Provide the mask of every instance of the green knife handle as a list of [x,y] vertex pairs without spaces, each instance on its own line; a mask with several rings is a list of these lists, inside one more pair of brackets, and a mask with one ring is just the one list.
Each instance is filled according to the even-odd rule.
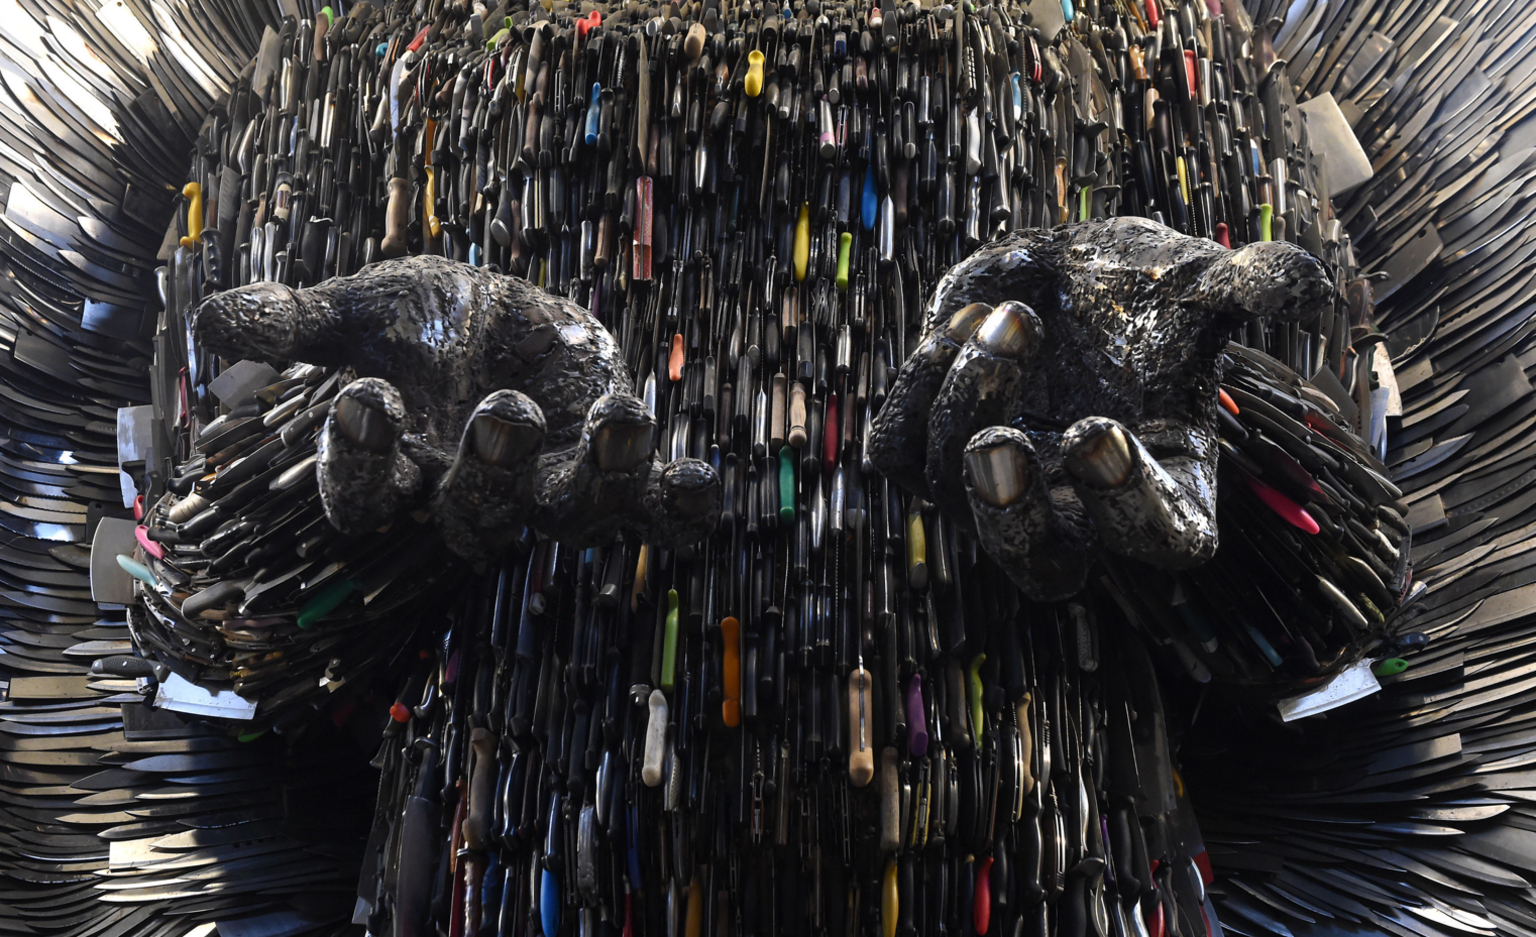
[[666,615],[659,685],[665,692],[671,692],[675,685],[677,648],[678,642],[678,608],[679,598],[676,589],[668,590],[668,611]]

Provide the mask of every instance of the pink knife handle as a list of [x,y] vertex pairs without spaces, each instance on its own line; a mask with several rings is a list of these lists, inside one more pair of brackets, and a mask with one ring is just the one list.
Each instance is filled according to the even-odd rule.
[[1264,503],[1285,521],[1311,535],[1319,534],[1320,527],[1314,518],[1297,503],[1267,484],[1251,477],[1244,477],[1247,484]]
[[161,544],[150,539],[148,535],[148,527],[140,525],[135,528],[135,537],[137,541],[147,554],[157,559],[163,559],[164,549]]

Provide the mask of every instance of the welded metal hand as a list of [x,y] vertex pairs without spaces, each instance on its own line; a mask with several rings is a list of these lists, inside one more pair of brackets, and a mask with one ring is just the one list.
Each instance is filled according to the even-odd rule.
[[690,458],[662,464],[655,458],[655,418],[635,395],[613,337],[586,310],[517,279],[430,255],[377,262],[356,275],[301,289],[264,282],[210,296],[194,313],[194,331],[203,346],[224,357],[351,367],[359,377],[337,394],[322,429],[317,469],[322,501],[331,524],[348,534],[384,527],[401,509],[430,508],[450,548],[469,559],[495,555],[526,522],[558,541],[584,547],[606,543],[621,529],[638,530],[648,541],[671,547],[692,542],[712,532],[721,506],[720,480],[711,465]]
[[941,279],[930,308],[923,339],[905,363],[873,425],[869,451],[876,467],[971,531],[1025,593],[1038,600],[1061,599],[1079,591],[1098,548],[1170,569],[1192,567],[1210,558],[1218,548],[1215,512],[1218,357],[1232,328],[1253,317],[1305,321],[1334,300],[1335,288],[1318,259],[1288,243],[1256,243],[1234,251],[1140,218],[1120,218],[1016,233],[980,250]]

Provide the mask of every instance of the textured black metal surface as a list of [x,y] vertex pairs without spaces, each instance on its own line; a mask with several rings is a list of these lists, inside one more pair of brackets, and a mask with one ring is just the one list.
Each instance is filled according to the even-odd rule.
[[[542,932],[549,881],[562,932],[634,926],[644,932],[846,932],[982,930],[1015,933],[1257,933],[1522,934],[1534,929],[1528,811],[1530,550],[1527,232],[1531,13],[1511,3],[1409,3],[1272,4],[1117,9],[1081,4],[1067,29],[1055,5],[934,11],[791,7],[789,17],[710,9],[698,69],[686,24],[629,10],[590,35],[519,11],[499,63],[526,62],[536,37],[548,74],[498,98],[469,75],[502,10],[452,59],[466,11],[448,10],[415,59],[398,127],[382,103],[393,63],[417,28],[403,10],[342,9],[312,60],[310,11],[268,5],[124,6],[128,21],[66,3],[23,4],[7,27],[6,224],[0,235],[0,423],[0,610],[10,698],[0,716],[1,931],[179,935],[205,919],[231,934],[341,930],[352,872],[306,811],[369,802],[372,784],[305,760],[306,746],[345,748],[306,715],[318,703],[371,749],[387,701],[421,705],[385,735],[375,832],[360,891],[386,933],[401,919],[489,933]],[[255,478],[278,514],[230,518],[214,556],[171,542],[138,644],[210,686],[242,684],[285,737],[237,744],[141,706],[134,680],[83,671],[128,641],[121,611],[90,602],[82,540],[115,507],[115,408],[150,401],[186,443],[225,408],[200,389],[228,363],[179,351],[187,313],[203,292],[251,279],[246,223],[272,219],[277,171],[207,214],[223,232],[171,259],[169,340],[150,347],[156,238],[191,140],[200,141],[192,175],[213,200],[254,114],[280,111],[282,59],[293,60],[296,103],[335,101],[338,128],[290,191],[312,193],[345,176],[359,214],[310,201],[283,239],[291,285],[354,272],[383,230],[391,174],[408,182],[407,248],[527,273],[608,324],[657,423],[658,464],[720,446],[724,529],[699,551],[565,550],[507,529],[536,495],[395,506],[348,501],[392,526],[273,568],[327,522],[317,488],[270,488],[306,476],[340,376],[283,368],[253,414],[302,403],[268,428],[249,411],[223,423],[227,446],[186,467],[199,494],[245,499]],[[1201,567],[1163,571],[1109,554],[1076,604],[1019,604],[963,526],[889,488],[863,464],[865,413],[881,409],[942,273],[1004,229],[1137,213],[1235,245],[1261,238],[1266,199],[1276,238],[1295,240],[1340,272],[1344,303],[1309,328],[1246,326],[1235,337],[1274,356],[1206,345],[1236,412],[1214,412],[1219,551]],[[845,696],[867,659],[873,739],[946,841],[881,843],[878,796],[849,782]],[[1410,662],[1376,698],[1282,730],[1248,689],[1316,680],[1370,647]],[[1341,101],[1377,173],[1335,204],[1353,244],[1336,229],[1293,102],[1327,90]],[[721,394],[761,386],[770,404],[774,372],[807,391],[806,441],[782,454],[756,444],[754,405]],[[411,465],[443,475],[485,387],[398,412],[440,435]],[[510,556],[462,590],[436,583],[441,535],[472,553],[490,528],[511,539]],[[664,785],[644,786],[645,689],[672,703]],[[635,275],[630,181],[654,182],[653,268]],[[1392,356],[1405,411],[1374,433],[1375,341]],[[728,617],[740,630],[743,726],[722,717]],[[620,110],[592,150],[578,140],[593,77]],[[1181,87],[1183,49],[1216,79],[1203,130]],[[635,515],[667,516],[654,502],[544,533],[597,541]],[[677,686],[658,688],[658,668],[671,588],[679,594]],[[188,862],[132,873],[104,858],[112,841]],[[1202,910],[1201,849],[1178,784],[1188,782],[1218,877]],[[765,50],[764,94],[783,112],[743,98],[745,50]],[[1319,525],[1308,535],[1266,505],[1253,482],[1268,484]],[[347,581],[349,598],[301,629],[303,601]],[[975,809],[1016,803],[1018,821],[986,840]],[[402,688],[349,666],[379,654],[409,675]],[[482,804],[487,764],[496,798],[489,829],[449,808]],[[854,234],[849,292],[835,289],[836,237]],[[421,612],[383,583],[434,597],[420,641],[405,639]],[[164,437],[158,464],[129,470],[149,487],[177,476]],[[569,170],[624,153],[616,187]],[[815,435],[833,400],[848,437],[832,452]],[[799,204],[809,207],[808,272],[793,272]],[[795,522],[781,527],[773,483],[789,466]],[[269,69],[238,75],[271,22]],[[447,148],[420,145],[423,115],[449,127]],[[850,328],[849,383],[839,383],[837,325]],[[934,494],[923,452],[899,476]],[[815,125],[821,100],[833,106],[831,159]],[[1155,876],[1121,837],[1141,825]],[[668,373],[671,335],[682,338],[680,393]],[[657,143],[634,133],[642,90]],[[584,35],[625,36],[584,60]],[[732,426],[694,442],[704,413]],[[326,230],[353,235],[331,265]],[[470,492],[493,490],[499,479],[469,472]],[[1380,629],[1431,637],[1378,645]],[[812,334],[808,372],[800,373],[799,333]],[[1048,423],[1116,408],[1053,411]],[[970,442],[962,407],[949,438]],[[1391,276],[1370,302],[1370,269]],[[137,377],[159,356],[153,393]],[[424,213],[428,164],[439,196]]]

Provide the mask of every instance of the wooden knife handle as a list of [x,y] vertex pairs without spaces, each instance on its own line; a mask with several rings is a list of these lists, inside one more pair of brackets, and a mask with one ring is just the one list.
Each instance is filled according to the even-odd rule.
[[1020,738],[1022,770],[1021,795],[1028,796],[1033,792],[1035,784],[1033,769],[1034,763],[1034,742],[1031,724],[1031,694],[1025,692],[1016,705],[1016,716]]
[[385,221],[385,236],[380,246],[382,255],[386,258],[403,257],[408,251],[406,232],[409,217],[410,201],[410,182],[401,176],[389,179],[389,193]]
[[494,789],[497,776],[496,748],[497,736],[484,727],[473,729],[470,741],[473,758],[470,779],[468,810],[463,825],[463,834],[466,845],[473,851],[484,851],[489,844],[489,829],[494,797]]
[[849,773],[851,783],[856,787],[864,787],[872,780],[874,771],[871,725],[872,717],[871,677],[868,671],[861,666],[853,671],[849,679],[849,724],[851,740],[849,747]]

